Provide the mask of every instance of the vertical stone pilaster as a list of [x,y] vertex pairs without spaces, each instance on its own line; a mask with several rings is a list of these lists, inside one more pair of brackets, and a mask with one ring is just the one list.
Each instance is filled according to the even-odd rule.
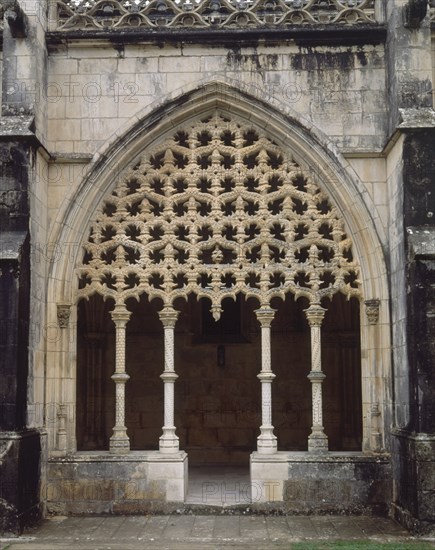
[[171,307],[166,307],[159,313],[159,317],[163,325],[164,331],[164,372],[160,376],[164,383],[164,420],[163,433],[159,441],[159,446],[160,452],[167,453],[174,453],[179,451],[179,439],[175,432],[174,419],[174,384],[178,376],[175,372],[174,363],[174,329],[179,313]]
[[67,431],[66,427],[67,419],[67,407],[65,403],[60,403],[57,413],[58,426],[57,433],[57,447],[59,451],[64,455],[66,455],[67,449]]
[[309,308],[305,310],[306,316],[310,326],[311,334],[311,371],[308,376],[309,379],[312,384],[312,430],[308,440],[308,450],[311,452],[326,452],[328,449],[328,438],[324,432],[323,421],[323,409],[322,386],[325,375],[322,371],[321,362],[321,326],[326,310],[318,304],[311,304]]
[[262,306],[255,312],[261,325],[261,350],[262,360],[261,371],[257,377],[261,381],[262,395],[262,424],[260,427],[260,434],[257,440],[257,444],[258,452],[262,454],[277,453],[277,439],[273,432],[274,428],[272,422],[272,382],[275,377],[271,368],[271,342],[270,335],[271,331],[270,327],[275,314],[275,310],[267,306]]
[[110,439],[110,452],[117,454],[122,454],[127,453],[130,449],[130,443],[125,424],[125,385],[129,378],[125,368],[126,325],[131,315],[124,304],[117,304],[111,314],[116,327],[116,357],[115,372],[111,377],[115,384],[115,425],[113,429],[113,433]]

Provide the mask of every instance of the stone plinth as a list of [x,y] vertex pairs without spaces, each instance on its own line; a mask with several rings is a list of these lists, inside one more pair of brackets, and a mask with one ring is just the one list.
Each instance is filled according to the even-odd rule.
[[187,455],[183,451],[169,455],[163,455],[157,451],[133,451],[126,455],[112,455],[108,453],[96,452],[82,453],[63,458],[52,458],[48,464],[47,483],[43,490],[49,512],[65,514],[138,514],[156,511],[160,512],[171,511],[171,503],[184,502],[187,485]]
[[284,484],[288,477],[288,472],[287,459],[288,453],[282,452],[275,452],[268,455],[259,452],[255,452],[251,454],[250,464],[251,482],[251,497],[253,503],[279,502],[283,502]]
[[387,513],[391,498],[391,480],[390,461],[388,455],[376,456],[366,456],[360,453],[331,453],[314,456],[305,452],[279,452],[268,456],[253,452],[251,459],[252,503],[282,502],[286,511],[293,513],[340,513],[345,511],[349,513]]

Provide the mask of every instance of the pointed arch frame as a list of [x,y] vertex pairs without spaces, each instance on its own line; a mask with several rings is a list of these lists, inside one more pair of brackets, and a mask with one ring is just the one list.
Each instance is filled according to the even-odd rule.
[[[47,291],[48,300],[47,323],[57,323],[57,304],[71,304],[75,306],[77,282],[75,267],[95,209],[117,184],[118,177],[144,150],[163,139],[179,125],[187,123],[190,119],[217,109],[224,113],[233,114],[263,129],[283,149],[290,152],[301,168],[314,176],[338,210],[344,220],[346,231],[353,241],[353,250],[361,270],[361,289],[364,300],[379,300],[379,321],[375,326],[365,313],[361,302],[361,358],[363,394],[363,451],[381,452],[386,446],[385,436],[391,415],[391,389],[388,382],[390,369],[389,295],[386,266],[382,246],[385,235],[371,198],[350,165],[336,149],[330,139],[317,129],[307,124],[285,103],[274,97],[266,104],[260,94],[252,94],[238,82],[236,87],[230,80],[220,80],[187,87],[147,107],[113,135],[94,156],[79,184],[64,201],[53,227],[50,241],[55,248],[70,245],[74,254],[55,259],[50,266]],[[75,402],[76,306],[72,308],[68,335],[54,342],[47,342],[46,395],[47,403]],[[49,428],[49,448],[62,453],[76,451],[74,420],[67,424],[66,449],[59,449],[55,422]],[[60,382],[47,384],[47,380]]]

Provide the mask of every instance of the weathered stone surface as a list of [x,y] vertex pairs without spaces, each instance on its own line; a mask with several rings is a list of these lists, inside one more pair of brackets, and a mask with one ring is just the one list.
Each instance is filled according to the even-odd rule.
[[390,468],[388,460],[369,460],[362,458],[346,459],[339,461],[333,455],[317,463],[308,458],[298,463],[296,458],[290,461],[288,479],[284,484],[284,500],[286,508],[291,512],[311,513],[320,510],[330,513],[346,512],[359,513],[366,511],[381,513],[387,512],[392,489]]
[[[158,509],[163,510],[166,502],[176,501],[184,501],[185,485],[185,471],[188,467],[185,453],[167,456],[152,453],[137,453],[122,456],[112,455],[84,454],[77,458],[51,459],[48,464],[47,481],[42,490],[43,496],[49,509],[55,513],[93,514],[98,513],[138,514]],[[179,487],[175,490],[174,483],[178,483]]]
[[44,509],[41,501],[39,492],[42,473],[42,462],[44,458],[41,451],[41,441],[39,432],[30,430],[18,432],[0,432],[0,533],[21,533],[26,526],[37,524],[43,516]]
[[[245,464],[256,447],[257,432],[278,438],[276,458],[251,456],[264,504],[300,511],[385,511],[393,494],[395,513],[409,526],[427,528],[434,520],[435,393],[434,302],[434,170],[433,52],[430,23],[435,17],[435,7],[419,0],[239,3],[109,2],[15,2],[2,3],[2,115],[0,119],[0,325],[0,427],[5,433],[0,471],[7,529],[16,531],[38,514],[37,485],[41,480],[52,511],[59,513],[128,513],[164,510],[170,501],[184,502],[188,462],[180,455],[162,462],[149,458],[157,451],[163,425],[174,443],[169,450],[186,449],[193,463]],[[194,299],[212,296],[216,319],[223,298],[249,293],[278,310],[271,327],[271,346],[262,346],[259,325],[249,304],[232,310],[224,336]],[[166,306],[178,296],[188,296],[165,357],[162,326],[144,294],[161,298]],[[307,296],[327,310],[321,330],[317,323],[312,348],[303,305],[279,300],[290,294]],[[312,424],[326,458],[303,458]],[[110,313],[115,296],[127,302],[131,317],[113,317],[118,324],[116,333]],[[112,451],[125,452],[125,457],[97,453],[109,449],[114,424],[119,437],[112,440]],[[295,173],[302,173],[309,190],[301,188]],[[51,457],[45,478],[45,445]],[[77,286],[77,267],[87,278]],[[47,440],[37,438],[42,427],[47,428]],[[263,366],[263,391],[256,376]],[[358,298],[347,303],[337,292]],[[77,307],[79,294],[90,299]],[[393,450],[390,470],[386,452]],[[165,368],[165,394],[160,376]]]

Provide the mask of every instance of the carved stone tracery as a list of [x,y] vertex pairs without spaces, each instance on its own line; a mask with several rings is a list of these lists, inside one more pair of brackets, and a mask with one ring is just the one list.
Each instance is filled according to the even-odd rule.
[[210,299],[213,317],[220,318],[222,299],[241,293],[248,297],[256,297],[261,306],[267,306],[274,297],[284,298],[289,291],[297,298],[303,296],[315,303],[338,292],[359,297],[359,268],[352,256],[352,243],[345,233],[343,220],[324,192],[281,148],[261,131],[238,120],[216,113],[177,130],[152,150],[145,152],[135,164],[126,170],[117,186],[104,202],[92,224],[82,263],[79,267],[79,298],[85,298],[96,293],[114,299],[117,304],[124,304],[126,299],[146,293],[150,299],[161,298],[165,307],[171,307],[177,298],[192,294]]
[[246,28],[264,27],[266,25],[279,25],[285,28],[291,26],[302,26],[316,24],[328,24],[349,25],[375,23],[375,0],[173,0],[57,0],[57,29],[64,31],[83,29],[87,30],[131,28],[157,29]]

